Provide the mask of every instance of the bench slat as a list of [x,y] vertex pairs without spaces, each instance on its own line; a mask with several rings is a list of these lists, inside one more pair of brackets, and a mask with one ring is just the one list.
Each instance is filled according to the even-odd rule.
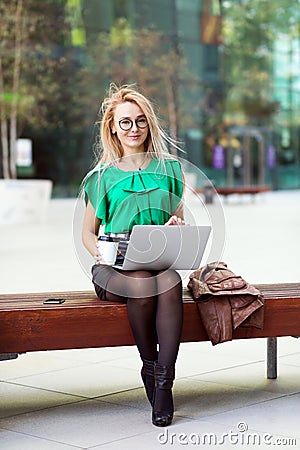
[[[73,307],[93,306],[97,307],[100,303],[102,306],[116,304],[109,302],[101,302],[92,290],[90,291],[65,291],[38,293],[4,294],[0,295],[0,311],[7,309],[25,309],[33,307],[34,309],[39,308],[44,309],[49,308],[54,309],[55,307],[59,309]],[[277,284],[259,284],[255,285],[264,295],[267,298],[300,298],[300,283],[279,283]],[[54,298],[52,297],[63,298],[67,301],[63,304],[58,306],[52,305],[44,305],[43,301],[48,298]],[[193,301],[190,292],[184,288],[183,295],[184,300],[189,300]]]
[[[254,195],[262,193],[269,192],[272,190],[271,186],[263,185],[248,185],[243,186],[237,186],[221,187],[215,186],[215,190],[219,195],[228,196],[234,194],[242,195],[247,194]],[[202,194],[206,191],[202,188],[196,188],[195,191],[197,193]]]
[[[66,292],[21,294],[6,294],[0,296],[0,328],[1,332],[0,347],[0,353],[19,353],[33,351],[135,345],[128,321],[126,308],[126,304],[99,301],[93,291]],[[234,339],[249,338],[300,335],[300,283],[290,283],[286,284],[264,285],[256,285],[263,293],[265,297],[265,320],[263,329],[247,328],[238,328],[234,333]],[[208,339],[199,315],[196,304],[190,297],[189,293],[184,291],[184,321],[182,337],[182,342],[203,341]],[[66,299],[65,303],[58,305],[44,305],[43,300],[50,297],[62,297]]]

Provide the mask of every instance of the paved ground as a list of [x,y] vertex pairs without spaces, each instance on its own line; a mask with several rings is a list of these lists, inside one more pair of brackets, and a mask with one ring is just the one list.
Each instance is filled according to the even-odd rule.
[[[280,338],[279,343],[279,378],[273,381],[265,379],[265,340],[232,342],[212,347],[210,343],[189,343],[181,346],[178,362],[175,389],[176,414],[172,426],[165,430],[156,429],[150,422],[150,413],[139,375],[140,364],[135,347],[46,352],[22,355],[16,361],[0,362],[0,394],[1,398],[0,421],[0,445],[3,450],[75,449],[184,448],[188,447],[213,448],[271,448],[300,449],[299,419],[300,415],[300,341],[293,338]],[[210,205],[205,209],[194,199],[189,200],[189,209],[196,221],[204,222],[217,216],[216,228],[223,232],[222,217],[224,213],[226,238],[224,251],[219,255],[235,272],[241,274],[249,283],[299,281],[300,221],[300,191],[265,193],[253,201],[248,197],[233,197],[223,204],[223,210],[215,215],[216,205]],[[1,292],[43,291],[91,289],[90,280],[78,261],[73,243],[73,216],[75,200],[51,200],[46,224],[1,226],[0,251]]]

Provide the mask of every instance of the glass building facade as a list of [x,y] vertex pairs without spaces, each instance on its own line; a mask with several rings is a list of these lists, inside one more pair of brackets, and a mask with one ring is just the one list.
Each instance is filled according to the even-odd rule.
[[[294,0],[81,0],[46,0],[40,10],[37,1],[31,0],[29,14],[43,16],[44,24],[28,37],[28,48],[35,48],[34,52],[22,52],[27,61],[22,65],[23,92],[28,92],[18,126],[18,137],[32,140],[33,156],[32,164],[18,165],[18,175],[22,177],[51,178],[54,182],[54,194],[60,196],[76,195],[81,180],[93,162],[93,145],[96,131],[95,124],[100,103],[111,82],[121,83],[135,83],[147,95],[153,99],[168,133],[181,142],[184,153],[178,154],[198,167],[219,186],[251,184],[268,184],[274,189],[300,188],[300,0]],[[47,58],[40,50],[41,46],[47,49]]]

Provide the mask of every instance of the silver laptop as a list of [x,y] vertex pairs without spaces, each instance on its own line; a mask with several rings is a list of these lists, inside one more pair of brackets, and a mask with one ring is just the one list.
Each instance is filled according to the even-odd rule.
[[163,270],[167,269],[186,270],[193,270],[199,268],[208,240],[211,230],[211,226],[180,225],[182,226],[173,225],[169,226],[165,225],[135,225],[132,230],[131,236],[126,249],[123,254],[123,261],[114,265],[114,267],[124,270]]

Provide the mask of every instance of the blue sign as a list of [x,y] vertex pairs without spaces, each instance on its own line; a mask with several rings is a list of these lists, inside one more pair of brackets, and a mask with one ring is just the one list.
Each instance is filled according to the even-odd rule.
[[269,145],[266,150],[267,150],[266,155],[267,167],[270,168],[270,169],[275,167],[276,165],[276,152],[275,148],[271,145]]
[[213,148],[213,168],[218,169],[223,169],[225,166],[225,150],[223,146],[221,145],[215,145]]

